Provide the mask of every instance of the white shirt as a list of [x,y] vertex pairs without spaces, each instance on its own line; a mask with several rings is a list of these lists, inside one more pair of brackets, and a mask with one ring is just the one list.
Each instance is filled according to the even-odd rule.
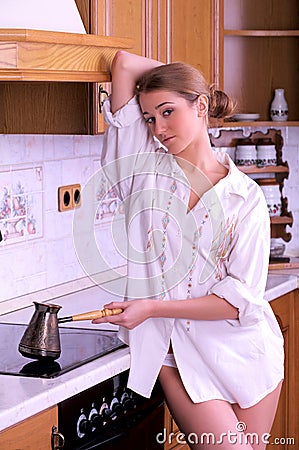
[[105,119],[109,126],[105,134],[102,157],[102,166],[107,177],[115,187],[126,211],[126,237],[122,236],[120,246],[127,242],[126,254],[128,270],[126,300],[142,298],[171,299],[184,301],[188,296],[194,298],[213,293],[227,300],[239,310],[239,318],[234,320],[192,320],[168,318],[150,318],[132,330],[120,329],[120,338],[130,346],[131,364],[128,387],[144,396],[149,397],[171,342],[177,366],[184,385],[193,402],[200,402],[212,399],[222,399],[246,408],[256,403],[275,388],[283,378],[283,338],[272,309],[264,297],[268,268],[270,230],[269,215],[263,194],[255,182],[238,170],[227,154],[214,154],[218,161],[228,169],[228,174],[205,193],[191,211],[187,210],[190,188],[187,178],[174,157],[164,151],[150,133],[142,115],[137,101],[134,97],[127,105],[112,116],[109,99],[104,103]]

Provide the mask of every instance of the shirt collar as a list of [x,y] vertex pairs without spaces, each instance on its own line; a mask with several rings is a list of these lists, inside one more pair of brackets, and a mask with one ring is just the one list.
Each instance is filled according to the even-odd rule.
[[240,196],[247,200],[248,195],[248,191],[247,176],[238,169],[228,154],[224,153],[215,153],[215,156],[218,161],[228,169],[228,174],[215,185],[214,188],[219,195],[223,189],[225,197],[231,194]]

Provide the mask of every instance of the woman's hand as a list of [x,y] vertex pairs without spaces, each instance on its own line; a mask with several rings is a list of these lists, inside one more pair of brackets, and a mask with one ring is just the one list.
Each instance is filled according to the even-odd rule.
[[143,322],[147,319],[151,317],[151,308],[153,300],[132,300],[125,302],[112,302],[108,304],[104,305],[104,308],[112,309],[119,308],[123,310],[123,312],[119,314],[105,317],[98,319],[94,319],[91,323],[98,324],[105,323],[109,323],[124,327],[130,329],[134,328]]

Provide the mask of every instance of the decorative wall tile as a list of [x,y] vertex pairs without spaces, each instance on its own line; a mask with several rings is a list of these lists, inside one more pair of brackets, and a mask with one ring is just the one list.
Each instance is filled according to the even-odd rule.
[[13,170],[6,172],[2,172],[0,175],[1,194],[0,192],[0,227],[3,238],[7,243],[13,243],[43,236],[43,229],[42,212],[43,204],[42,197],[43,193],[42,184],[43,177],[42,166],[33,168]]

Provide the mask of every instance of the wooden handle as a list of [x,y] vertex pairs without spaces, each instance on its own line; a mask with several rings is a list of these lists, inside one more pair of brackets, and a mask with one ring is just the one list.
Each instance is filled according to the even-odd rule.
[[72,320],[75,321],[88,320],[92,320],[108,316],[115,315],[122,313],[124,311],[121,309],[112,309],[104,308],[106,309],[92,311],[72,316]]

